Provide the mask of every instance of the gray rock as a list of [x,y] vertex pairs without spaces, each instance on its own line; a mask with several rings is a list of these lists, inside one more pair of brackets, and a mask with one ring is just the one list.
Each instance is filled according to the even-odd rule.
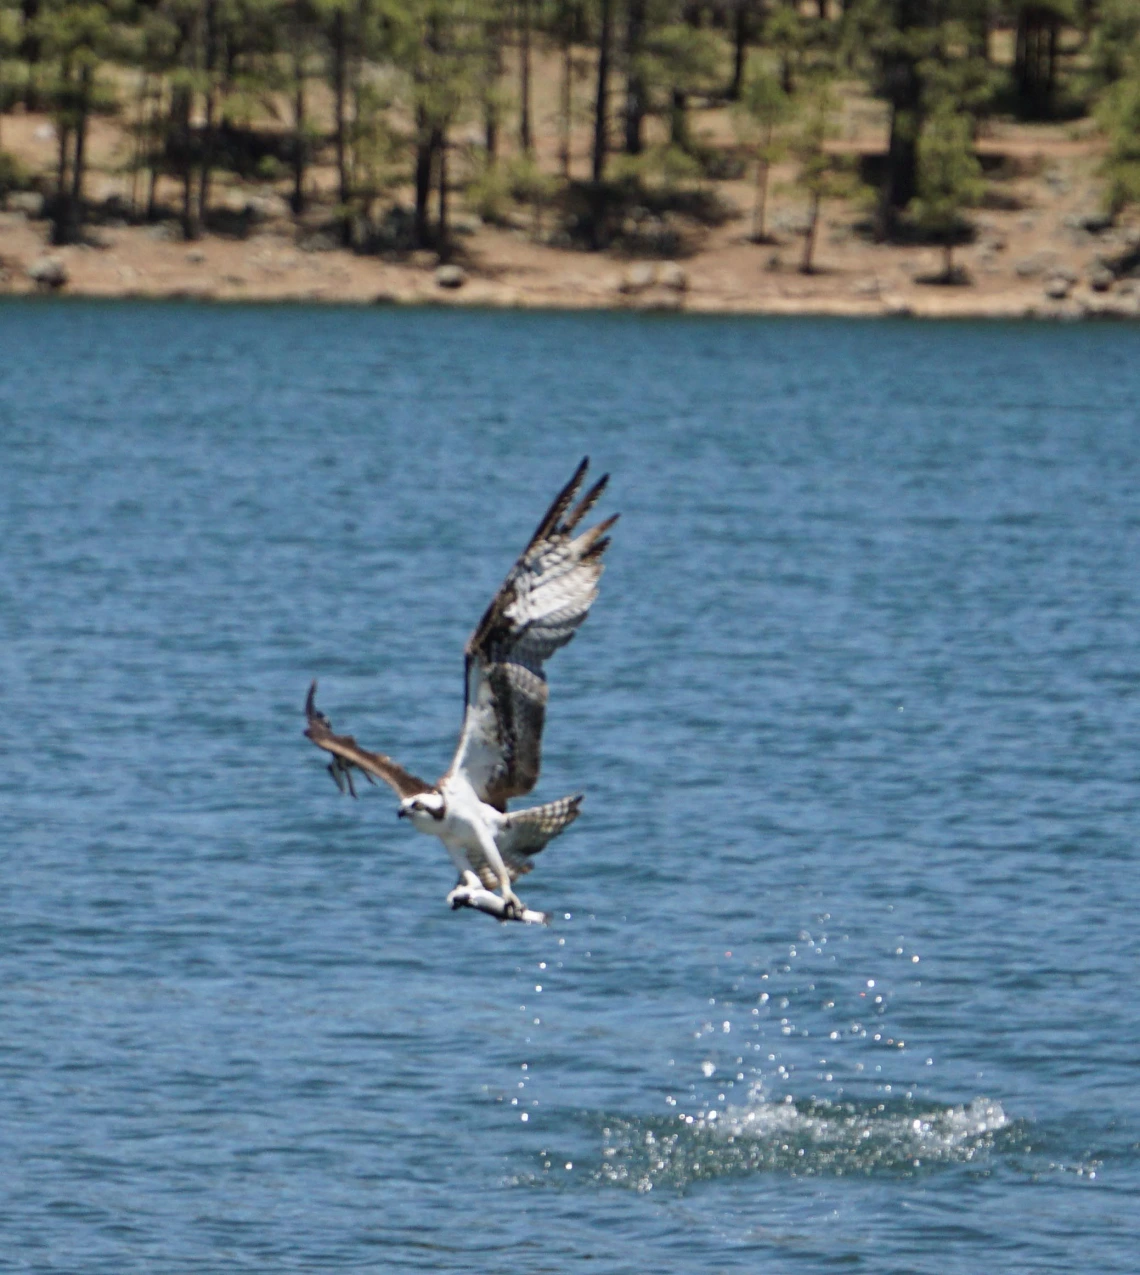
[[244,212],[252,223],[259,223],[291,217],[291,210],[285,199],[275,194],[249,196],[245,201]]
[[65,264],[60,258],[52,256],[44,256],[32,262],[27,271],[28,275],[42,290],[57,290],[63,287],[68,281],[69,275]]
[[639,262],[628,267],[623,276],[619,285],[619,290],[624,293],[637,293],[652,287],[657,280],[657,266],[651,262]]
[[450,229],[455,235],[470,236],[475,234],[482,229],[484,224],[482,219],[478,214],[469,212],[455,215],[450,221]]
[[678,293],[682,293],[688,290],[689,282],[687,273],[678,263],[670,261],[662,264],[657,272],[657,281],[659,285]]
[[5,203],[7,210],[15,212],[20,212],[31,218],[38,218],[43,215],[44,205],[44,196],[36,191],[16,191],[8,194]]
[[1094,210],[1078,216],[1076,222],[1078,228],[1092,235],[1100,235],[1112,229],[1114,224],[1114,215],[1098,210]]
[[883,295],[882,300],[883,312],[886,317],[905,318],[911,317],[913,313],[912,307],[900,297],[893,295]]
[[1014,272],[1021,278],[1030,278],[1040,275],[1044,270],[1047,263],[1040,254],[1039,254],[1017,260],[1013,265]]
[[1112,272],[1105,265],[1097,265],[1089,274],[1089,285],[1093,291],[1100,293],[1108,292],[1112,287],[1115,277]]
[[181,227],[177,222],[170,221],[157,224],[148,228],[146,233],[149,238],[162,242],[175,242],[183,238]]
[[200,264],[206,261],[206,253],[200,249],[192,249],[186,253],[186,260],[191,264]]
[[787,212],[780,212],[773,219],[773,228],[776,232],[790,234],[806,234],[809,227],[809,219],[806,214],[795,214]]
[[299,240],[297,245],[303,252],[320,252],[335,251],[341,246],[339,242],[334,236],[321,232],[315,232],[304,236]]
[[1054,273],[1046,280],[1044,286],[1045,296],[1052,300],[1063,300],[1067,298],[1072,288],[1072,281],[1063,274]]
[[441,288],[453,290],[463,287],[467,281],[467,274],[460,266],[453,264],[445,264],[437,267],[434,277],[436,285]]

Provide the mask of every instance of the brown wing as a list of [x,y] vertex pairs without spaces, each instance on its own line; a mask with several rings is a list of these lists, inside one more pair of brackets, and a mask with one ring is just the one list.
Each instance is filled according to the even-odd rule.
[[371,752],[360,747],[353,737],[333,733],[329,719],[314,706],[317,683],[314,679],[309,690],[305,707],[308,725],[304,733],[316,746],[332,754],[333,760],[329,769],[342,792],[346,785],[349,792],[355,797],[351,774],[353,768],[360,769],[372,783],[372,775],[387,783],[403,798],[431,790],[433,786],[411,774],[385,755]]
[[530,792],[537,780],[541,762],[541,740],[548,690],[543,663],[553,652],[570,641],[594,602],[603,568],[601,559],[610,539],[605,533],[618,520],[616,515],[575,536],[574,531],[603,493],[609,477],[604,476],[574,505],[589,465],[586,457],[555,500],[474,631],[466,647],[466,713],[457,751],[448,774],[463,772],[482,799],[504,811],[509,798]]

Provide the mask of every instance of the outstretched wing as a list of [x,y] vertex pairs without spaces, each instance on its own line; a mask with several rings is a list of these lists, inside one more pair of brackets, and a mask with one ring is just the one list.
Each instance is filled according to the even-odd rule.
[[458,748],[448,774],[463,773],[483,800],[503,811],[509,798],[530,792],[537,780],[541,761],[541,736],[548,690],[542,662],[570,640],[594,602],[603,568],[601,558],[610,541],[605,533],[617,521],[617,514],[574,536],[575,529],[604,492],[609,476],[604,476],[574,504],[589,465],[586,457],[555,500],[469,639],[466,649],[466,711]]
[[346,790],[355,797],[352,776],[353,768],[360,769],[372,783],[374,776],[389,784],[401,798],[430,790],[432,785],[409,773],[387,756],[371,752],[358,746],[354,737],[334,734],[329,719],[314,706],[317,683],[314,679],[308,692],[305,708],[308,724],[304,734],[318,747],[333,755],[329,770],[342,792]]

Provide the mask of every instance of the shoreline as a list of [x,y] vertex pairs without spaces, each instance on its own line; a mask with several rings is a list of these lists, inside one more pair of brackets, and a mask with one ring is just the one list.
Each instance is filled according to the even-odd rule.
[[[750,290],[743,279],[728,287],[705,252],[683,261],[624,260],[527,244],[522,255],[553,258],[547,262],[517,261],[521,246],[501,230],[480,229],[457,269],[420,261],[386,261],[337,248],[313,253],[299,251],[283,228],[236,241],[211,236],[190,244],[155,241],[144,226],[96,230],[97,244],[52,248],[44,243],[43,224],[10,212],[0,214],[0,298],[46,298],[122,301],[186,301],[214,304],[388,306],[531,311],[701,315],[715,317],[909,318],[919,320],[1019,321],[1140,320],[1140,290],[1106,293],[1073,283],[1057,299],[1044,296],[1039,280],[999,288],[925,284],[883,286],[873,274],[834,269],[807,276],[764,269]],[[33,276],[46,270],[61,272],[64,283],[38,282]]]
[[[579,251],[519,206],[491,225],[460,203],[451,218],[454,264],[442,265],[431,250],[359,254],[333,240],[329,221],[328,172],[320,170],[323,194],[308,217],[295,219],[281,192],[270,182],[243,182],[219,174],[212,204],[220,222],[242,229],[186,241],[166,202],[163,220],[142,224],[129,215],[133,191],[123,167],[124,134],[115,122],[98,118],[93,124],[85,243],[53,248],[41,192],[10,192],[0,207],[0,297],[47,293],[95,299],[191,300],[216,303],[390,305],[586,312],[680,313],[725,316],[1067,321],[1140,319],[1140,215],[1108,222],[1099,211],[1097,139],[1076,139],[1060,126],[992,125],[983,149],[1006,176],[992,179],[989,203],[971,214],[970,240],[954,248],[955,284],[940,283],[944,249],[932,245],[874,242],[859,233],[860,208],[849,200],[825,203],[816,236],[815,273],[801,274],[803,207],[782,170],[773,188],[766,241],[750,241],[752,186],[740,178],[714,184],[727,216],[715,226],[676,221],[674,257]],[[5,145],[44,188],[51,170],[53,126],[44,116],[5,117]],[[710,112],[707,122],[724,133],[725,120]],[[869,135],[848,144],[871,146]]]

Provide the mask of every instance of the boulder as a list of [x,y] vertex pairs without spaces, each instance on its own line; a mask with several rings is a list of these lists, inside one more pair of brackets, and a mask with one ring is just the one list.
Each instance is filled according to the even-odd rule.
[[69,276],[65,263],[60,258],[53,256],[44,256],[32,262],[27,271],[29,277],[43,290],[58,290],[67,284]]
[[318,231],[303,235],[297,240],[297,245],[300,250],[309,253],[336,251],[342,246],[339,240],[331,234]]
[[624,273],[619,284],[619,291],[626,294],[635,294],[650,288],[654,285],[658,278],[656,263],[648,262],[638,262],[628,267]]
[[1092,290],[1099,293],[1106,293],[1112,288],[1115,278],[1111,270],[1102,264],[1093,268],[1089,276],[1089,285]]
[[688,291],[689,283],[687,272],[677,262],[669,261],[661,265],[657,274],[657,281],[659,285],[677,293],[682,293]]
[[450,219],[450,228],[453,234],[465,236],[470,236],[476,234],[482,229],[484,224],[482,218],[476,213],[469,212],[457,214]]
[[443,264],[436,268],[434,278],[437,286],[444,289],[454,290],[463,287],[467,281],[467,276],[462,267],[454,264]]
[[1040,253],[1017,260],[1012,267],[1019,278],[1031,278],[1043,273],[1047,263]]
[[1052,300],[1063,300],[1068,297],[1072,289],[1072,282],[1066,275],[1059,273],[1054,273],[1045,281],[1044,290],[1046,297]]
[[44,196],[36,191],[16,191],[8,193],[5,203],[8,210],[14,212],[21,212],[31,218],[38,218],[43,215],[44,207]]
[[276,194],[260,194],[247,197],[244,206],[244,213],[251,223],[258,224],[284,218],[289,218],[291,214],[290,206],[284,198]]

